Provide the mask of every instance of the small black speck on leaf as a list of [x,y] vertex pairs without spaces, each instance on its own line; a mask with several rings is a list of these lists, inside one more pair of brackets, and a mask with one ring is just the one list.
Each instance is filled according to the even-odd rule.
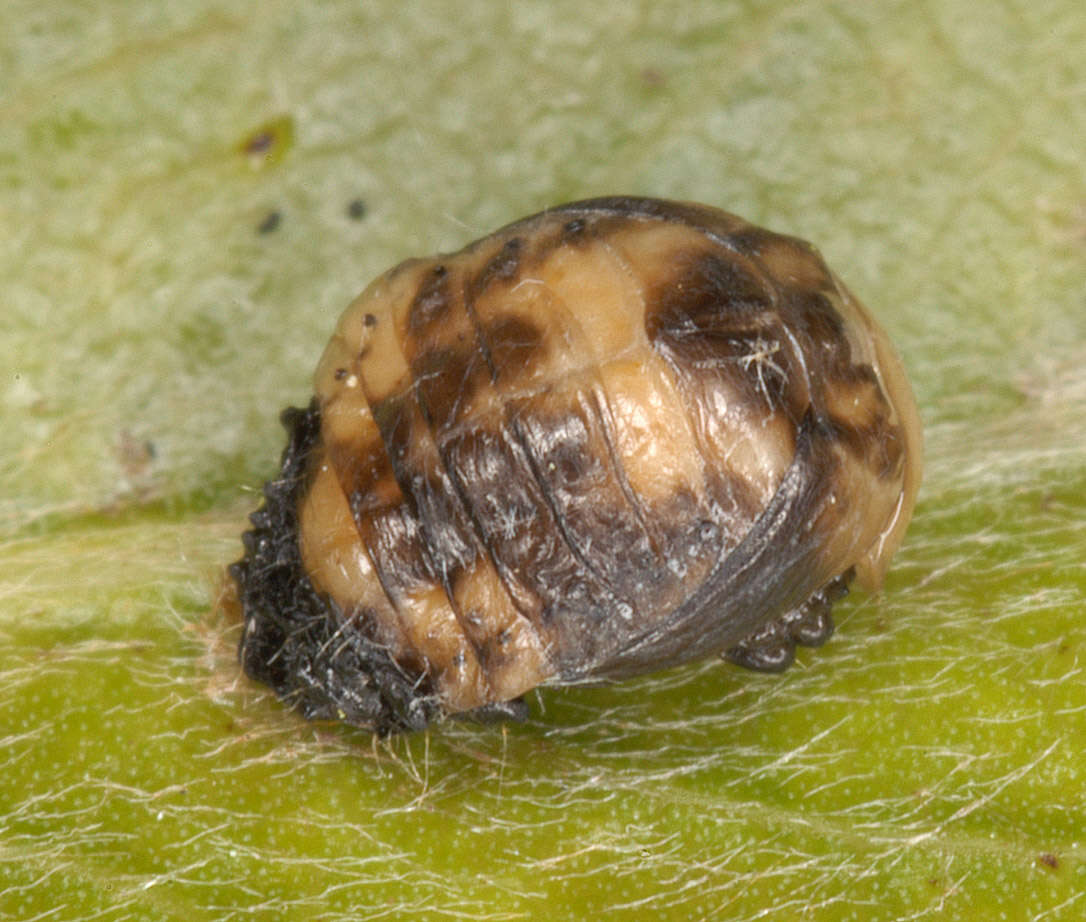
[[359,198],[355,198],[347,205],[347,214],[353,220],[360,220],[364,218],[367,212],[367,207],[365,201]]
[[641,70],[640,75],[641,79],[645,85],[654,88],[662,87],[666,82],[664,74],[658,69],[654,67],[646,67]]
[[245,156],[253,168],[261,168],[279,162],[292,147],[294,130],[293,119],[290,115],[282,115],[271,119],[247,132],[238,144],[236,149]]
[[280,211],[276,210],[271,210],[267,214],[257,226],[257,232],[262,235],[270,234],[278,228],[282,219],[282,215]]
[[274,134],[269,130],[260,130],[248,139],[244,144],[244,151],[248,154],[252,155],[265,153],[270,150],[275,140]]

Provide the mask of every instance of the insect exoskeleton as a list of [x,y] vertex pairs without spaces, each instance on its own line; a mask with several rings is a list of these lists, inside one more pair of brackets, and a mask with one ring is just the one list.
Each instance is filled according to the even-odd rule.
[[833,630],[830,608],[854,579],[877,588],[910,519],[921,474],[921,426],[902,365],[882,330],[806,242],[761,229],[713,207],[617,196],[568,204],[516,222],[452,255],[405,261],[375,280],[343,314],[317,368],[312,403],[282,416],[290,435],[280,470],[244,538],[246,556],[232,567],[245,613],[240,655],[244,670],[311,717],[338,719],[381,732],[417,728],[442,715],[518,716],[531,688],[619,678],[715,654],[762,671],[784,669],[798,644],[819,645]]

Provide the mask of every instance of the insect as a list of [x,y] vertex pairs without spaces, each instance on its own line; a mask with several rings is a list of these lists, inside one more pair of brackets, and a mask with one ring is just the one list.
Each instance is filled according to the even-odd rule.
[[280,471],[243,538],[245,557],[232,566],[245,618],[239,656],[244,670],[311,718],[341,720],[383,733],[419,728],[447,714],[500,718],[525,716],[524,693],[535,687],[616,679],[712,655],[758,670],[779,671],[791,664],[796,644],[818,646],[833,633],[831,607],[854,579],[877,588],[910,520],[921,473],[921,425],[901,363],[883,332],[808,243],[765,230],[709,206],[616,196],[563,205],[516,222],[452,255],[407,260],[379,277],[343,314],[319,363],[311,405],[282,413],[289,436]]

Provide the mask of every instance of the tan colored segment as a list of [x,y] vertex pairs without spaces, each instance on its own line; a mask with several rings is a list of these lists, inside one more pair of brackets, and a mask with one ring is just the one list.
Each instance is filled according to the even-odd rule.
[[599,377],[610,413],[615,450],[632,489],[646,503],[658,503],[682,491],[703,498],[705,490],[703,465],[687,417],[687,409],[679,398],[663,361],[646,348],[638,358],[609,362],[600,366]]
[[321,400],[321,432],[326,458],[334,468],[343,492],[348,495],[361,490],[368,510],[402,502],[403,495],[389,464],[382,437],[364,391],[363,383],[355,371],[349,371],[344,375],[333,375]]
[[[696,229],[683,224],[655,222],[631,222],[631,226],[615,230],[608,239],[608,244],[631,266],[644,290],[651,291],[675,277],[676,267],[695,262],[701,253],[720,252],[722,246]],[[738,260],[743,258],[737,254],[725,251]],[[744,259],[744,268],[753,269]]]
[[405,636],[398,628],[398,617],[378,582],[373,565],[356,529],[350,509],[336,476],[327,463],[318,462],[309,489],[301,501],[299,509],[300,551],[304,568],[317,592],[328,595],[347,616],[356,611],[366,609],[374,611],[373,623],[384,632],[374,640],[390,646],[394,656],[403,650]]
[[473,644],[484,651],[484,665],[495,701],[506,701],[517,697],[544,681],[553,671],[548,661],[543,644],[534,626],[515,609],[504,585],[489,559],[484,557],[476,561],[472,568],[458,574],[453,590],[453,597]]
[[403,391],[410,385],[410,374],[399,345],[397,316],[412,299],[420,278],[431,262],[412,260],[399,266],[375,280],[341,315],[334,333],[318,365],[314,381],[317,394],[323,398],[333,392],[337,383],[337,370],[342,369],[356,373],[363,373],[371,400],[379,400]]
[[494,662],[488,665],[488,677],[495,701],[507,701],[519,697],[545,681],[554,674],[534,628],[525,621],[518,620],[493,638],[489,655]]
[[795,455],[795,425],[782,413],[766,413],[761,406],[753,406],[740,395],[730,393],[725,383],[721,381],[714,387],[706,387],[706,400],[698,402],[691,412],[694,429],[699,435],[699,445],[712,470],[729,473],[750,488],[762,506],[769,502],[792,463]]
[[[795,450],[794,425],[781,415],[767,413],[764,405],[752,405],[746,396],[734,391],[708,368],[701,378],[691,379],[697,392],[686,394],[675,380],[673,371],[658,359],[679,394],[678,399],[688,415],[688,424],[695,433],[694,442],[712,471],[726,471],[748,484],[764,504],[772,497],[793,459]],[[753,279],[763,276],[755,263],[736,251],[729,251],[701,231],[684,224],[653,223],[617,230],[610,242],[636,270],[647,292],[675,278],[677,266],[695,264],[702,255],[717,254],[735,260]],[[727,228],[730,234],[741,231],[749,225],[732,216],[721,214],[736,226]],[[782,361],[767,353],[765,361]]]
[[902,515],[902,493],[897,483],[879,480],[862,460],[838,445],[833,449],[840,466],[834,471],[833,487],[823,511],[812,524],[819,532],[818,544],[821,572],[812,576],[828,580],[855,565],[858,584],[871,591],[879,587],[892,551],[886,553],[884,537]]
[[[584,340],[574,316],[551,290],[543,278],[533,275],[522,279],[510,288],[498,287],[485,290],[474,303],[474,310],[483,333],[484,343],[491,355],[497,385],[505,394],[535,391],[594,361],[593,353]],[[487,335],[505,326],[516,331],[518,324],[531,333],[533,349],[528,356],[511,341],[504,350],[495,335]],[[505,361],[502,354],[508,354],[512,357]],[[485,394],[478,397],[485,401]]]
[[388,460],[384,447],[379,438],[356,438],[347,442],[326,441],[326,450],[329,463],[339,480],[341,489],[354,504],[353,512],[357,517],[356,526],[365,518],[380,510],[398,506],[404,502],[403,493]]
[[[323,406],[335,399],[346,389],[357,389],[359,384],[358,369],[359,352],[362,348],[357,341],[350,342],[336,330],[324,351],[314,374],[314,391]],[[342,317],[339,324],[343,324]],[[358,331],[347,331],[354,333]]]
[[893,426],[897,419],[897,414],[889,403],[878,381],[865,378],[850,380],[835,380],[824,391],[824,411],[836,422],[864,431],[871,432],[873,439],[880,424]]
[[883,385],[883,392],[890,396],[880,368],[882,361],[878,343],[886,339],[885,334],[865,307],[847,291],[839,279],[833,277],[829,288],[822,290],[842,319],[851,354],[852,364],[868,364],[873,368]]
[[862,343],[861,349],[873,358],[872,365],[893,410],[904,441],[905,465],[900,489],[878,534],[857,566],[857,578],[868,589],[877,589],[881,584],[894,553],[902,542],[912,514],[923,473],[923,444],[922,425],[916,403],[901,360],[885,333],[866,309],[839,280],[834,278],[841,297],[839,309],[849,319],[848,328]]
[[[484,401],[494,390],[488,365],[463,297],[449,295],[439,321],[418,325],[414,328],[408,323],[404,330],[402,352],[410,366],[418,402],[424,407],[429,425],[438,433],[464,418],[480,399]],[[459,269],[450,268],[448,272],[459,274]]]
[[761,230],[758,238],[757,257],[781,286],[812,290],[825,290],[832,287],[832,282],[825,265],[816,248],[802,240]]
[[[487,648],[480,665],[491,687],[493,700],[507,700],[517,696],[540,682],[546,667],[543,644],[531,623],[519,613],[486,550],[479,546],[469,569],[457,568],[453,576],[451,603],[460,627],[471,644],[478,648]],[[432,432],[420,425],[415,431],[405,459],[407,466],[424,474],[439,469],[442,464]],[[520,658],[507,664],[502,660],[508,654]],[[522,680],[530,683],[521,686]]]
[[[322,426],[327,439],[362,458],[365,444],[384,452],[382,438],[366,397],[375,403],[405,391],[413,377],[403,351],[406,344],[415,352],[423,347],[409,331],[408,314],[422,279],[441,260],[424,260],[397,269],[376,282],[345,312],[317,372],[317,387],[325,398]],[[453,713],[478,707],[490,701],[515,697],[539,682],[537,678],[521,688],[516,669],[506,669],[494,690],[442,586],[434,584],[412,590],[401,600],[398,614],[383,596],[390,623],[399,623],[408,649],[427,662],[444,707]],[[492,617],[500,614],[506,647],[528,652],[519,669],[521,676],[539,674],[541,658],[539,639],[525,634],[524,627],[488,558],[477,562],[476,576],[486,578],[491,587],[487,602]],[[451,303],[442,323],[432,326],[424,347],[439,348],[475,336],[460,300]],[[429,430],[415,425],[405,462],[421,472],[441,463]],[[403,497],[388,484],[383,479],[372,488],[374,494],[389,492],[388,503],[399,502]],[[366,553],[347,508],[346,514],[362,555]],[[371,563],[370,574],[379,589]]]
[[607,239],[591,239],[583,243],[558,245],[550,254],[537,273],[540,280],[575,318],[595,362],[613,360],[645,345],[643,289],[631,269]]
[[403,602],[408,640],[414,652],[423,657],[430,666],[436,687],[446,709],[452,713],[473,709],[493,699],[487,681],[476,655],[457,620],[443,589],[435,584],[409,593]]
[[350,371],[338,380],[333,376],[323,391],[318,391],[320,402],[322,438],[326,444],[346,444],[359,445],[371,442],[380,443],[380,434],[362,388],[362,383],[355,372]]

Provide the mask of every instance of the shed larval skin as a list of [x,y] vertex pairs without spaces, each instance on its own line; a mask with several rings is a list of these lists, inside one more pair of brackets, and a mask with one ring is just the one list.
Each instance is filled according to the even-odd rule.
[[240,656],[245,669],[312,717],[340,719],[383,732],[419,727],[445,714],[517,716],[523,693],[537,686],[615,679],[715,654],[767,671],[787,667],[796,643],[818,645],[833,631],[830,608],[852,579],[876,589],[906,530],[920,481],[921,433],[915,404],[900,361],[882,330],[809,245],[704,205],[609,197],[566,205],[517,222],[449,256],[406,261],[378,278],[343,314],[317,368],[313,403],[284,417],[291,434],[280,478],[266,486],[266,500],[245,537],[247,556],[233,567],[246,617]]

